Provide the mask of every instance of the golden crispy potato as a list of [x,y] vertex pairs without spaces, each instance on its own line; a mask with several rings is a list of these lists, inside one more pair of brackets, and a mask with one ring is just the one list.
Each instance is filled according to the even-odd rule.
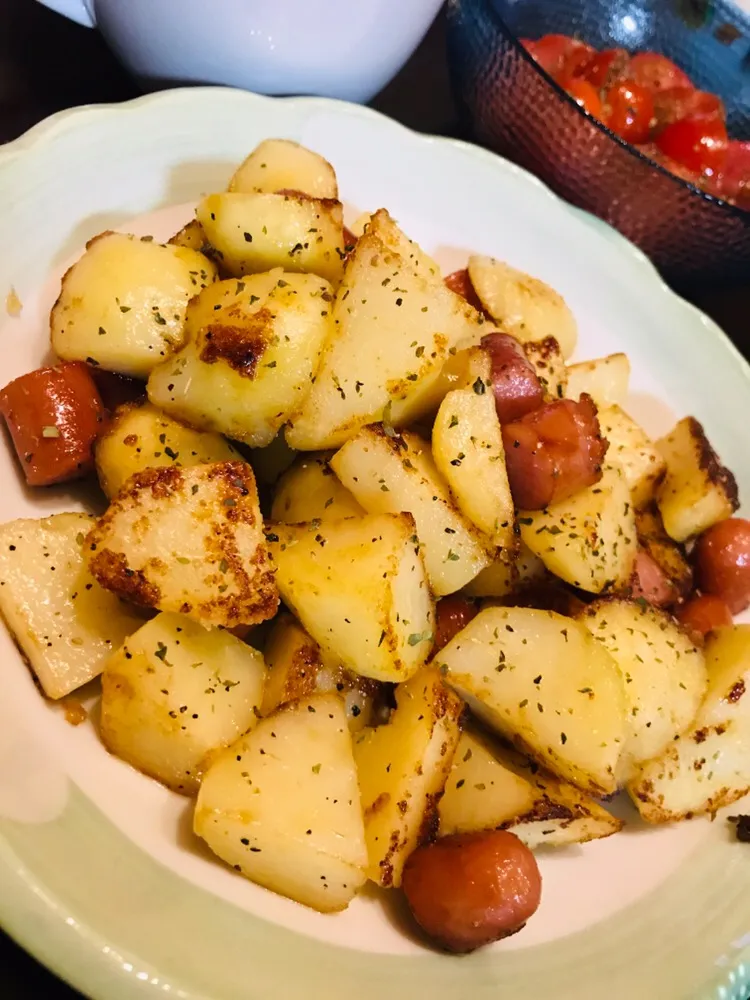
[[469,258],[468,270],[471,281],[483,306],[501,328],[523,343],[530,341],[543,341],[549,337],[555,337],[566,360],[573,354],[577,340],[577,325],[574,317],[561,295],[544,282],[491,257],[475,255]]
[[737,485],[732,473],[722,465],[706,436],[701,424],[692,416],[680,421],[670,434],[655,443],[666,463],[666,474],[657,491],[657,502],[667,534],[676,541],[683,542],[702,533],[714,524],[731,516],[739,505]]
[[450,769],[460,734],[459,720],[463,709],[460,699],[444,685],[437,671],[426,668],[396,690],[397,707],[386,725],[364,731],[355,738],[354,753],[358,771],[368,853],[367,876],[384,887],[400,887],[403,866],[413,850],[430,837],[437,820],[436,808]]
[[198,204],[196,216],[224,270],[235,277],[264,272],[279,267],[287,271],[313,274],[337,286],[343,273],[344,244],[342,204],[334,199],[316,199],[301,193],[231,193],[210,194]]
[[119,491],[130,476],[147,468],[168,467],[183,467],[214,462],[241,460],[239,453],[219,434],[195,430],[173,419],[147,401],[122,404],[118,407],[95,445],[95,462],[100,484],[109,500]]
[[555,613],[533,609],[493,607],[482,610],[435,658],[436,665],[445,671],[447,681],[468,703],[473,712],[490,727],[511,740],[554,774],[593,795],[607,795],[617,790],[616,770],[627,732],[626,706],[622,678],[614,660],[580,623]]
[[255,729],[217,756],[203,778],[195,810],[194,829],[217,855],[252,881],[322,912],[344,910],[366,878],[367,852],[352,743],[340,699],[334,695],[320,695],[294,703],[258,724]]
[[205,233],[196,218],[189,222],[172,237],[169,239],[168,244],[184,247],[201,252],[204,252],[208,244]]
[[46,695],[54,699],[62,698],[99,675],[112,651],[143,624],[143,616],[100,586],[87,570],[84,552],[84,538],[95,523],[95,518],[79,513],[62,513],[38,520],[20,519],[0,526],[0,612],[23,657],[27,660]]
[[540,559],[551,573],[570,584],[592,593],[600,593],[629,583],[637,550],[635,513],[627,481],[621,469],[613,463],[606,468],[601,480],[595,485],[541,511],[521,511],[518,518],[523,541]]
[[124,375],[144,378],[173,350],[184,342],[186,309],[189,299],[216,279],[216,268],[210,260],[194,250],[174,245],[165,246],[125,234],[106,231],[88,242],[85,253],[64,275],[60,294],[50,315],[52,348],[61,359],[84,361]]
[[256,623],[272,617],[278,605],[278,596],[266,545],[254,478],[250,466],[242,462],[227,462],[183,468],[148,469],[132,477],[85,539],[90,571],[102,586],[140,605],[185,614],[206,625],[231,626]]
[[708,675],[708,687],[692,726],[668,746],[662,756],[642,765],[628,786],[628,790],[643,819],[654,824],[691,818],[702,813],[712,813],[750,793],[750,625],[736,625],[719,629],[709,635],[704,649]]
[[620,773],[625,779],[631,775],[633,766],[660,755],[675,738],[689,727],[697,712],[706,690],[707,678],[703,653],[670,615],[641,601],[611,599],[593,602],[581,612],[579,619],[616,662],[625,680],[628,734],[621,759]]
[[622,828],[623,823],[607,812],[594,800],[572,785],[562,781],[480,731],[473,729],[462,733],[454,758],[454,762],[439,807],[439,836],[495,829],[510,830],[530,848],[566,846],[612,835]]
[[333,313],[335,331],[325,348],[316,381],[300,412],[286,432],[289,445],[302,451],[339,447],[365,425],[389,416],[394,426],[403,426],[433,410],[444,394],[433,398],[443,365],[453,349],[479,342],[483,319],[467,302],[444,286],[437,265],[400,231],[383,209],[376,214],[348,260],[343,281],[338,291]]
[[617,404],[599,407],[598,416],[602,434],[609,442],[606,461],[617,463],[622,470],[631,492],[632,502],[637,509],[641,509],[649,505],[652,500],[665,471],[665,461],[659,449],[640,426]]
[[494,561],[463,588],[463,592],[469,597],[490,598],[504,598],[530,584],[541,582],[547,576],[547,572],[541,560],[521,541],[517,547],[517,552],[502,552]]
[[293,141],[285,139],[269,139],[260,143],[239,166],[231,178],[228,190],[232,192],[249,193],[276,193],[280,191],[298,191],[317,199],[338,199],[338,187],[334,167],[320,155]]
[[223,629],[206,629],[182,615],[162,613],[135,632],[109,660],[102,676],[101,737],[110,751],[139,770],[179,792],[189,794],[197,792],[209,752],[228,745],[256,724],[262,699],[266,671],[262,655]]
[[338,477],[365,509],[374,514],[407,511],[413,516],[433,592],[438,596],[444,596],[463,587],[491,562],[495,550],[487,538],[462,514],[434,463],[429,445],[415,434],[408,432],[392,436],[378,424],[364,429],[338,451],[329,462]]
[[329,658],[354,673],[377,680],[398,682],[407,679],[425,663],[433,645],[434,607],[416,537],[413,517],[405,513],[367,516],[332,522],[286,525],[275,523],[269,526],[267,536],[277,572],[276,581],[284,601]]
[[524,353],[534,367],[548,399],[561,399],[567,395],[568,371],[558,340],[553,336],[548,336],[542,340],[527,341],[523,343]]
[[191,302],[186,321],[188,340],[183,349],[153,371],[148,382],[148,398],[167,413],[196,427],[218,432],[257,448],[269,446],[286,420],[297,412],[310,389],[320,354],[331,327],[332,286],[312,275],[286,274],[279,269],[240,280],[231,279],[217,284]]

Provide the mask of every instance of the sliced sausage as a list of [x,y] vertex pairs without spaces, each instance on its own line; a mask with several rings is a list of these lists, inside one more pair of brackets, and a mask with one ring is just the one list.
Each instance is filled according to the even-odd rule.
[[750,521],[739,518],[730,518],[711,527],[697,541],[694,552],[697,585],[702,592],[714,595],[726,602],[732,614],[737,614],[750,605]]
[[595,405],[590,397],[584,393],[578,402],[566,399],[550,402],[519,420],[502,426],[507,470],[513,499],[519,508],[531,510],[540,509],[560,501],[598,482],[602,473],[601,467],[609,443],[602,437]]
[[403,887],[409,907],[417,922],[430,938],[447,951],[465,953],[517,932],[537,910],[541,895],[541,877],[533,853],[514,835],[504,830],[448,836],[417,850],[408,858],[403,875]]
[[54,367],[39,369],[13,380],[0,392],[0,411],[5,419],[28,484],[33,486],[48,485],[78,478],[93,468],[93,444],[100,430],[104,412],[102,401],[87,365],[81,362],[66,362]]
[[632,599],[644,599],[654,606],[664,607],[674,604],[679,598],[679,593],[673,582],[662,567],[645,548],[639,548],[635,561],[630,587]]
[[478,311],[484,315],[488,320],[492,317],[487,312],[478,296],[469,276],[468,269],[463,269],[453,272],[444,279],[444,283],[449,289],[462,297]]
[[733,621],[731,612],[725,601],[718,597],[708,594],[703,594],[695,597],[688,601],[677,613],[677,619],[693,633],[703,637],[710,631],[723,626],[731,625]]
[[544,403],[544,389],[533,364],[527,357],[521,344],[511,335],[499,332],[493,332],[482,337],[481,346],[490,354],[492,365],[492,381],[497,413],[501,424],[518,420],[526,414],[538,409]]
[[471,601],[459,595],[451,595],[438,601],[436,608],[436,622],[433,655],[443,648],[475,617],[478,612],[476,605]]

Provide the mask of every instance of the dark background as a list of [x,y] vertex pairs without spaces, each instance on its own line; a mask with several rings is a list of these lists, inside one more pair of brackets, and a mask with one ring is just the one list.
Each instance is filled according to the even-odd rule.
[[[11,140],[44,117],[59,110],[79,104],[119,101],[138,96],[138,87],[116,61],[96,32],[69,23],[32,0],[0,0],[0,144]],[[443,19],[439,19],[405,69],[373,103],[376,108],[417,130],[465,138],[451,96],[444,56]],[[0,932],[0,996],[5,1000],[75,1000],[81,996],[61,983]],[[750,287],[719,288],[707,286],[691,290],[690,298],[720,323],[745,353],[750,353]]]

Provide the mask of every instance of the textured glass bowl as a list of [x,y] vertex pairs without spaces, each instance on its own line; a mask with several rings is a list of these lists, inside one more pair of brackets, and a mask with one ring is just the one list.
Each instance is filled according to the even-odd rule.
[[597,48],[618,47],[662,52],[682,67],[699,88],[721,95],[726,105],[730,136],[750,140],[750,16],[727,0],[448,0],[448,40],[451,71],[461,111],[466,116],[475,138],[536,174],[566,199],[606,220],[645,251],[666,277],[675,282],[745,278],[750,284],[750,212],[716,199],[658,166],[582,110],[527,54],[518,38],[538,38],[547,33],[572,34]]

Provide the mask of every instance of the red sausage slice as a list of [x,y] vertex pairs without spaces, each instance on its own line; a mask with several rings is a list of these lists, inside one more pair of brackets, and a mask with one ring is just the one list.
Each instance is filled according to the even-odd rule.
[[462,297],[471,305],[488,319],[491,318],[484,308],[476,292],[469,276],[468,269],[463,269],[453,272],[444,279],[444,283],[449,289]]
[[5,418],[28,484],[34,486],[49,485],[84,476],[93,466],[92,446],[99,432],[104,412],[101,398],[87,366],[81,362],[65,362],[55,367],[39,369],[13,380],[0,392],[0,412]]
[[637,553],[631,583],[631,595],[633,599],[644,599],[649,603],[658,607],[664,607],[675,603],[679,597],[677,589],[664,570],[659,564],[645,549],[641,548]]
[[518,420],[526,414],[538,409],[544,401],[544,389],[533,365],[528,359],[520,343],[512,336],[505,333],[496,332],[485,335],[480,344],[490,355],[492,363],[492,381],[498,418],[502,424]]
[[602,474],[601,466],[609,444],[601,434],[596,408],[591,398],[584,393],[578,402],[566,399],[553,401],[515,422],[504,425],[502,429],[507,469],[513,498],[518,507],[530,510],[540,509],[560,501],[598,482]]

